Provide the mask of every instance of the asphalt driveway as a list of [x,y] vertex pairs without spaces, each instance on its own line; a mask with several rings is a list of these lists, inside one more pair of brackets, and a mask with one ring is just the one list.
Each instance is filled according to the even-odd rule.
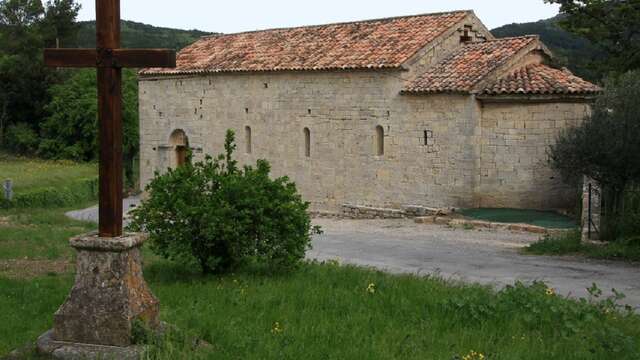
[[596,283],[607,295],[611,295],[611,288],[624,293],[627,297],[623,302],[640,310],[640,266],[614,262],[598,261],[575,257],[548,257],[521,255],[521,249],[528,244],[538,240],[539,235],[498,231],[488,231],[453,229],[444,226],[417,224],[410,220],[346,220],[316,219],[315,223],[322,226],[325,234],[315,237],[312,250],[307,257],[322,260],[338,259],[343,263],[373,267],[395,273],[438,274],[444,278],[493,285],[499,288],[519,280],[527,282],[541,279],[561,294],[576,297],[588,297],[586,289]]

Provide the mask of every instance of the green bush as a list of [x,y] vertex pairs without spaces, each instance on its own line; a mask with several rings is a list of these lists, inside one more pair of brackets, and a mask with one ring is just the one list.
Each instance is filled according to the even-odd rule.
[[8,127],[5,136],[7,149],[17,154],[26,155],[35,153],[39,140],[37,133],[26,123],[18,123]]
[[612,288],[613,295],[605,298],[602,291],[594,283],[588,290],[590,298],[572,302],[567,301],[563,297],[556,295],[556,291],[542,282],[527,284],[517,282],[512,286],[507,286],[493,295],[482,293],[470,293],[444,300],[441,305],[446,315],[461,328],[482,328],[489,322],[505,323],[515,321],[522,326],[524,333],[534,334],[541,329],[548,329],[555,338],[562,340],[573,339],[580,335],[591,353],[609,353],[613,359],[633,354],[637,356],[637,346],[633,337],[625,334],[611,324],[610,320],[619,318],[630,319],[635,316],[633,308],[620,304],[626,296]]
[[583,247],[581,240],[582,235],[580,230],[576,230],[568,232],[555,236],[546,235],[540,240],[530,245],[526,249],[526,251],[532,254],[541,255],[547,254],[552,255],[561,255],[578,253],[582,251]]
[[239,169],[232,157],[235,148],[233,131],[229,130],[226,136],[225,147],[226,153],[215,158],[206,155],[205,161],[194,164],[188,163],[163,175],[157,174],[146,189],[150,198],[133,211],[131,230],[149,232],[152,250],[167,259],[187,263],[197,263],[205,274],[226,272],[248,262],[281,269],[295,267],[304,257],[306,250],[310,248],[311,235],[320,231],[318,227],[312,227],[307,210],[309,204],[303,201],[297,192],[295,185],[286,177],[270,180],[270,166],[267,161],[259,160],[255,168],[249,166]]
[[625,192],[623,210],[619,217],[619,225],[620,233],[619,238],[626,239],[640,236],[640,187],[632,186]]

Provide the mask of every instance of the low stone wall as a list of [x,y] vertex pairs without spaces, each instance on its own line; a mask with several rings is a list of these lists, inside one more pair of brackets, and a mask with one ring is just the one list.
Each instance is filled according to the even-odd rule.
[[552,235],[563,233],[572,230],[558,229],[551,229],[533,225],[520,223],[499,223],[476,220],[460,219],[454,219],[444,216],[426,216],[424,217],[417,217],[415,220],[416,223],[427,224],[446,225],[455,228],[466,228],[470,230],[473,229],[503,230],[517,232],[524,232],[545,235],[547,234]]
[[352,219],[390,219],[413,218],[424,216],[446,216],[456,211],[454,209],[445,209],[431,208],[422,206],[410,205],[404,205],[401,209],[385,208],[347,204],[342,204],[342,217]]

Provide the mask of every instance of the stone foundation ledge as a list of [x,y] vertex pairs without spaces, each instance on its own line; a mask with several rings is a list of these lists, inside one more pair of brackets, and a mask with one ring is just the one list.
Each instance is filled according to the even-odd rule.
[[552,235],[559,234],[572,230],[558,229],[552,229],[528,224],[516,223],[501,223],[476,220],[456,219],[452,219],[448,217],[432,216],[427,216],[425,217],[417,217],[414,222],[421,224],[428,224],[445,225],[453,227],[470,227],[476,229],[507,230],[506,231],[532,233],[545,235],[547,234]]
[[122,347],[73,343],[53,340],[53,330],[50,330],[38,338],[37,343],[38,352],[42,355],[49,356],[54,359],[65,360],[138,360],[144,352],[144,346],[137,345],[126,347]]
[[456,209],[450,208],[433,208],[415,205],[402,205],[400,209],[392,208],[384,208],[369,206],[346,204],[342,204],[342,217],[352,219],[395,219],[412,218],[429,215],[432,216],[447,216],[456,212]]

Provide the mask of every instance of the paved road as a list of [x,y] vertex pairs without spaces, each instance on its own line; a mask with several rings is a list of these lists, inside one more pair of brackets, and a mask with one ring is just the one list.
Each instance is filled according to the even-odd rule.
[[[519,280],[528,281],[541,280],[553,287],[561,294],[577,297],[587,297],[586,288],[595,283],[609,295],[612,288],[627,294],[625,302],[640,310],[640,266],[570,257],[545,257],[520,255],[519,249],[538,239],[538,235],[493,231],[451,229],[444,226],[416,224],[410,220],[345,220],[315,219],[315,223],[322,226],[326,233],[313,239],[313,249],[308,253],[309,258],[323,260],[338,259],[343,263],[374,267],[395,273],[438,274],[445,278],[494,285],[499,288]],[[75,218],[96,221],[98,208],[94,208],[68,213]],[[137,199],[128,199],[125,204],[125,209],[136,203]]]
[[[66,215],[71,218],[78,220],[94,222],[98,223],[99,216],[98,209],[98,205],[85,209],[67,212]],[[123,200],[123,211],[126,213],[132,209],[140,203],[140,197],[131,197]],[[125,216],[125,226],[127,221]]]

